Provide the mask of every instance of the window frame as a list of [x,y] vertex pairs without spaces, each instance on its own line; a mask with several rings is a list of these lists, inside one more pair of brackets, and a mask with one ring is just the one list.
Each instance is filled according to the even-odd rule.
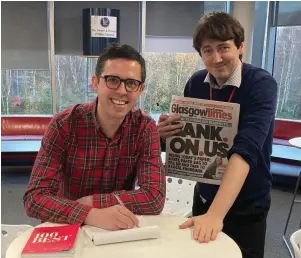
[[[263,58],[262,62],[262,66],[273,75],[274,73],[274,68],[275,56],[277,36],[277,27],[281,27],[282,26],[277,26],[278,24],[279,5],[279,1],[270,1],[268,7],[267,28],[268,34],[266,40],[267,40],[266,45],[265,53],[264,54],[266,58]],[[295,137],[295,136],[290,133],[290,128],[293,127],[301,127],[301,120],[285,119],[276,117],[275,120],[275,126],[274,131],[275,131],[279,130],[277,126],[278,125],[279,126],[285,122],[288,126],[286,127],[287,129],[283,135],[286,139],[289,139]]]

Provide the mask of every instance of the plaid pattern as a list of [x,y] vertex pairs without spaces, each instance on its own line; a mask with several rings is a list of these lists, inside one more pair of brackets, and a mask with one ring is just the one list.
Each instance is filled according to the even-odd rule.
[[222,86],[218,86],[216,83],[216,82],[208,72],[204,80],[205,83],[209,83],[211,88],[216,89],[222,89],[226,87],[227,86],[234,86],[238,88],[239,88],[241,83],[242,77],[242,65],[241,60],[238,65],[234,71],[228,79]]
[[[42,140],[41,146],[34,164],[27,191],[24,196],[24,204],[28,215],[44,221],[59,223],[83,223],[91,208],[75,202],[80,197],[93,195],[93,206],[97,208],[103,208],[118,204],[114,194],[118,194],[126,207],[136,214],[159,214],[164,207],[166,185],[165,174],[160,155],[159,138],[154,120],[137,109],[128,113],[124,121],[113,139],[109,139],[101,132],[100,127],[95,115],[97,99],[92,103],[87,103],[79,105],[55,115],[50,123],[49,127]],[[136,176],[140,189],[134,190]]]

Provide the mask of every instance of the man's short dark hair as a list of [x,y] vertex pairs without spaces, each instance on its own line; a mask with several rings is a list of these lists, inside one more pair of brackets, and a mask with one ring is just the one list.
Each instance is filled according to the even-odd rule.
[[222,41],[233,40],[238,49],[245,40],[244,35],[244,29],[240,23],[231,15],[224,12],[213,12],[202,16],[197,25],[194,33],[193,40],[193,45],[197,52],[201,55],[200,51],[202,44],[204,40],[217,40]]
[[109,60],[121,58],[124,59],[136,61],[141,65],[141,80],[144,84],[146,77],[145,59],[141,56],[139,52],[129,45],[123,44],[125,45],[121,45],[116,43],[111,43],[113,44],[108,45],[104,51],[99,57],[97,63],[95,71],[96,76],[100,76],[103,71],[106,61]]

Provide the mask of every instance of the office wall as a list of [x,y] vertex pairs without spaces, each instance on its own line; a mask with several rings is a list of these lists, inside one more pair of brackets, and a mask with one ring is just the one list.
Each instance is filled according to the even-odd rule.
[[54,1],[54,27],[55,49],[55,54],[70,55],[82,55],[82,48],[83,44],[82,35],[82,9],[89,8],[105,8],[120,9],[120,43],[125,44],[129,44],[138,49],[139,43],[139,2],[137,1],[130,2],[124,1],[115,1],[117,2],[109,1],[108,2],[102,1],[88,2],[78,1],[80,2]]
[[49,69],[48,52],[48,42],[47,19],[47,2],[28,2],[30,1],[23,2],[5,2],[1,2],[1,67],[5,69]]
[[204,12],[204,2],[198,1],[194,2],[188,1],[173,2],[173,1],[168,2],[164,1],[146,1],[146,35],[157,36],[179,36],[192,37],[195,27],[201,16]]
[[239,1],[235,2],[233,2],[233,8],[232,13],[235,18],[241,23],[244,28],[245,32],[244,53],[243,58],[242,60],[247,63],[251,63],[252,57],[253,35],[255,20],[255,2]]

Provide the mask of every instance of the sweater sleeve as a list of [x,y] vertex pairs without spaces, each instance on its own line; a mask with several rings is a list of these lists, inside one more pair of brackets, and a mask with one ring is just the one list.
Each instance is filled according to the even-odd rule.
[[228,159],[235,153],[241,156],[250,166],[252,169],[257,163],[258,157],[260,154],[264,143],[269,132],[272,120],[275,118],[275,114],[277,102],[277,83],[271,75],[268,75],[250,85],[251,89],[250,93],[244,98],[245,102],[245,111],[240,120],[239,130],[236,136],[232,147],[228,153]]

